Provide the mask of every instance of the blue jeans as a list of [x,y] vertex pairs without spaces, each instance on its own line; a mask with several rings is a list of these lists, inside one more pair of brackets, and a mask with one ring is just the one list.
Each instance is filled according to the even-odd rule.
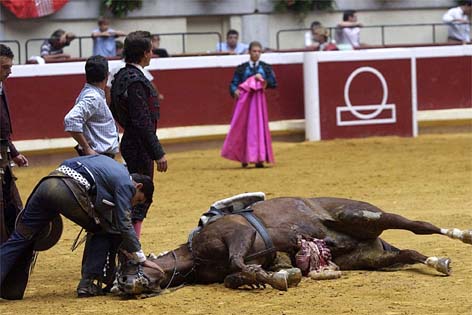
[[116,270],[116,257],[118,252],[118,248],[121,242],[121,236],[119,235],[104,233],[88,233],[82,261],[82,279],[97,279],[107,285],[111,285],[114,279],[114,275]]
[[[52,219],[60,213],[77,224],[87,229],[98,229],[92,218],[88,217],[69,188],[63,181],[73,181],[73,179],[47,178],[40,182],[28,200],[23,214],[18,223],[24,227],[21,231],[16,229],[11,235],[7,242],[0,246],[0,286],[11,271],[15,268],[17,263],[26,257],[31,254],[33,244],[38,232],[42,230]],[[83,191],[84,195],[87,192]]]

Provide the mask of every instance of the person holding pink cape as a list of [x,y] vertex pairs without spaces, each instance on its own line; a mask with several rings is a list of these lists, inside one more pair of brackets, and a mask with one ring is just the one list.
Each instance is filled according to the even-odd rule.
[[230,93],[236,102],[229,132],[224,142],[221,154],[222,157],[236,161],[241,162],[242,167],[247,167],[249,163],[254,163],[256,168],[260,168],[264,167],[264,162],[273,163],[275,162],[272,149],[271,137],[268,122],[267,104],[265,94],[265,88],[275,88],[277,84],[274,73],[270,65],[260,60],[262,49],[262,45],[256,41],[252,41],[249,46],[250,61],[243,63],[237,67],[230,85]]

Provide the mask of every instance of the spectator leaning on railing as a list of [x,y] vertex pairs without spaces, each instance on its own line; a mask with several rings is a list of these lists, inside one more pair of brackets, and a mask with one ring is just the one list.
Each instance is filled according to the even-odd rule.
[[155,34],[151,36],[152,50],[153,55],[155,55],[161,57],[161,58],[165,57],[169,57],[169,55],[166,49],[162,48],[160,48],[160,35],[156,34]]
[[461,1],[462,5],[449,9],[443,16],[443,22],[449,24],[448,35],[448,42],[453,43],[470,43],[471,39],[470,32],[470,19],[469,17],[472,13],[472,0]]
[[316,30],[321,27],[322,27],[322,24],[318,21],[313,21],[310,27],[310,31],[305,32],[304,38],[305,44],[305,48],[319,49],[319,42],[317,39]]
[[227,42],[222,42],[217,44],[216,46],[216,50],[219,51],[224,52],[228,52],[234,54],[243,54],[248,52],[248,45],[240,42],[238,42],[239,37],[239,33],[236,30],[232,29],[227,32],[226,41]]
[[357,48],[361,46],[360,41],[360,27],[362,27],[362,24],[358,22],[357,17],[356,11],[350,10],[343,12],[343,21],[337,25],[335,33],[335,38],[339,48],[342,49],[344,45],[348,49]]
[[104,57],[114,57],[117,55],[116,50],[116,45],[115,41],[116,37],[122,36],[126,36],[126,33],[110,28],[110,22],[108,18],[104,17],[100,17],[98,20],[98,28],[93,30],[91,35],[93,39],[93,55],[100,55]]
[[332,42],[329,37],[329,32],[326,28],[322,27],[319,27],[315,30],[314,35],[314,39],[319,43],[318,46],[317,50],[322,51],[329,51],[338,50],[338,48],[335,43]]
[[61,29],[57,29],[59,30],[54,31],[50,38],[44,41],[41,46],[40,53],[41,57],[47,62],[55,60],[64,59],[68,59],[71,57],[69,54],[65,54],[63,50],[64,46],[69,46],[71,41],[75,39],[76,36],[72,32],[67,32]]

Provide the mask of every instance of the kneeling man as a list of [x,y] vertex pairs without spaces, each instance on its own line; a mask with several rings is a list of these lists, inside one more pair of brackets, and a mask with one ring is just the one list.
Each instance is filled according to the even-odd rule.
[[136,262],[152,268],[160,269],[155,263],[147,260],[132,225],[130,217],[130,209],[136,205],[152,201],[154,186],[150,177],[139,174],[129,174],[126,168],[121,164],[103,155],[91,155],[78,157],[66,160],[55,170],[39,182],[28,199],[25,209],[19,215],[15,229],[8,241],[0,246],[0,297],[8,299],[22,299],[26,283],[16,292],[11,292],[11,287],[5,285],[9,278],[9,274],[14,274],[17,260],[25,256],[31,256],[37,242],[44,233],[44,229],[61,214],[87,230],[93,232],[103,231],[120,235],[122,239],[121,248]]

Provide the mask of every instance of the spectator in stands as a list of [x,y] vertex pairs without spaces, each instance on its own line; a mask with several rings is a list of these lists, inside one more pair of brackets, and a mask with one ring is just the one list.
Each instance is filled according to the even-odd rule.
[[98,20],[98,28],[92,31],[91,35],[93,39],[93,55],[100,55],[104,57],[116,57],[116,46],[115,41],[116,37],[122,36],[126,36],[126,33],[110,28],[110,22],[108,18],[104,17],[100,17]]
[[75,39],[76,35],[70,32],[67,32],[61,29],[57,29],[59,30],[54,31],[50,38],[44,41],[41,47],[40,51],[40,55],[46,62],[63,59],[68,59],[72,56],[64,53],[63,48],[70,45],[71,41]]
[[225,158],[240,162],[242,167],[247,167],[249,163],[255,163],[255,168],[264,168],[264,162],[274,163],[274,159],[272,149],[270,133],[268,124],[267,107],[265,93],[265,88],[275,88],[277,84],[274,73],[270,65],[260,60],[262,52],[262,45],[256,41],[252,41],[249,46],[249,50],[250,60],[238,66],[235,71],[230,86],[230,94],[235,98],[236,102],[235,108],[231,124],[230,130],[225,140],[221,154]]
[[357,16],[357,12],[352,10],[348,10],[343,13],[343,21],[337,25],[335,36],[336,42],[339,48],[351,49],[360,47],[360,27],[362,27],[362,24],[358,22]]
[[331,42],[329,38],[329,31],[323,27],[319,27],[315,30],[314,35],[314,39],[319,43],[318,45],[318,49],[316,50],[323,51],[329,51],[338,50],[336,44]]
[[443,16],[443,22],[449,24],[448,35],[448,42],[453,43],[470,43],[471,39],[470,32],[470,19],[469,17],[472,13],[472,0],[464,0],[466,1],[461,1],[462,5],[454,8],[449,9]]
[[228,52],[232,54],[242,54],[247,53],[248,49],[248,45],[240,42],[238,42],[239,36],[239,35],[238,31],[232,29],[227,32],[226,42],[222,42],[217,44],[216,49],[218,51],[224,52]]
[[153,55],[156,55],[160,57],[169,57],[169,55],[166,49],[160,48],[160,36],[157,34],[155,34],[151,36],[152,50]]
[[123,57],[123,52],[124,46],[123,42],[119,40],[115,40],[116,54],[117,57]]
[[319,46],[319,42],[316,39],[316,35],[315,33],[318,28],[322,27],[322,24],[318,21],[313,21],[310,27],[310,31],[305,32],[305,48],[311,48],[315,50],[317,50]]

